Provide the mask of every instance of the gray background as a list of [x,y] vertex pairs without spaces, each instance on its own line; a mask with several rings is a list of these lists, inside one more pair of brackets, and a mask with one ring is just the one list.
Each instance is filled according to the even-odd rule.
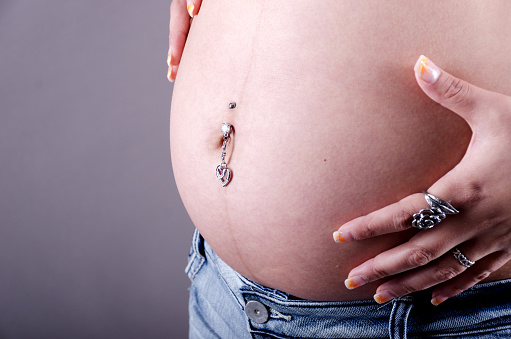
[[168,40],[169,0],[136,1],[91,0],[85,1],[33,0],[0,0],[0,338],[183,338],[187,336],[187,287],[189,283],[184,271],[193,226],[179,198],[172,175],[169,151],[168,125],[172,86],[166,81]]

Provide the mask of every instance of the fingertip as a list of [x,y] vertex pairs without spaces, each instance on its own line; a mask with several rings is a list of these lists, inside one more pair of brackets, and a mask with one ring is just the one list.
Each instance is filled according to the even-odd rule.
[[168,81],[170,82],[174,82],[177,72],[178,66],[171,66],[168,68],[167,77]]
[[170,46],[168,51],[167,62],[168,67],[171,67],[179,65],[182,52],[182,51],[177,50],[171,46]]
[[438,79],[440,75],[441,71],[439,67],[428,58],[421,54],[415,65],[414,69],[416,76],[416,78],[428,84],[434,84]]
[[333,231],[333,238],[335,242],[340,242],[340,233],[339,231],[335,231],[334,233]]
[[471,126],[474,118],[474,113],[481,108],[491,107],[494,103],[492,92],[484,90],[452,75],[439,67],[428,58],[421,54],[414,68],[417,82],[426,95],[428,95],[431,99],[464,118]]
[[353,276],[350,278],[346,279],[344,283],[346,287],[346,288],[351,290],[359,287],[364,285],[368,283],[369,282],[362,277],[360,276]]
[[195,6],[194,2],[192,0],[188,0],[187,5],[187,10],[190,17],[193,18],[195,14],[194,15]]
[[383,304],[389,301],[398,297],[395,293],[390,291],[385,290],[381,292],[377,292],[373,297],[374,300],[379,304]]
[[449,298],[442,296],[436,296],[431,299],[431,304],[435,306],[437,306],[441,304]]
[[335,231],[333,234],[333,238],[335,242],[339,243],[340,242],[346,242],[353,241],[354,239],[353,235],[351,232],[347,231]]

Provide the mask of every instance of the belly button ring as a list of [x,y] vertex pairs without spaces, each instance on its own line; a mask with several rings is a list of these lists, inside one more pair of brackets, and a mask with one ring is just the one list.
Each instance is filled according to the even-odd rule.
[[[221,164],[216,167],[216,176],[219,181],[223,187],[227,186],[230,182],[232,177],[232,172],[227,166],[225,161],[226,149],[227,144],[230,138],[230,134],[232,131],[232,125],[223,122],[221,130],[223,134],[223,139],[221,160]],[[229,109],[233,109],[237,106],[235,102],[230,102],[229,105]]]
[[226,149],[227,144],[230,138],[230,134],[232,130],[232,125],[223,122],[221,130],[223,134],[222,154],[221,157],[221,164],[216,167],[216,176],[219,181],[223,187],[227,186],[230,182],[232,177],[232,172],[227,166],[225,161]]

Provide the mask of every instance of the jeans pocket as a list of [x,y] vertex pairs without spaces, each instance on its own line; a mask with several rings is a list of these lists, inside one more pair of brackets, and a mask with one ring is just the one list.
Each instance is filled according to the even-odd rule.
[[195,229],[192,240],[192,243],[188,257],[188,263],[185,269],[185,272],[188,276],[192,282],[197,273],[206,261],[205,253],[204,248],[204,240],[200,234],[197,229]]

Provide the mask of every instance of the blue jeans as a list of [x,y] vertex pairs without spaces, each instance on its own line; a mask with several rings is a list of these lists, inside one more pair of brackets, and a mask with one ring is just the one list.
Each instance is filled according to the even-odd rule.
[[189,307],[190,321],[190,339],[203,338],[237,339],[250,338],[473,338],[511,338],[511,279],[481,284],[470,289],[438,306],[430,305],[431,291],[424,291],[396,299],[381,306],[372,300],[334,302],[321,302],[299,299],[280,291],[268,288],[249,280],[236,272],[221,260],[204,240],[197,230],[195,231],[186,272],[191,280]]

